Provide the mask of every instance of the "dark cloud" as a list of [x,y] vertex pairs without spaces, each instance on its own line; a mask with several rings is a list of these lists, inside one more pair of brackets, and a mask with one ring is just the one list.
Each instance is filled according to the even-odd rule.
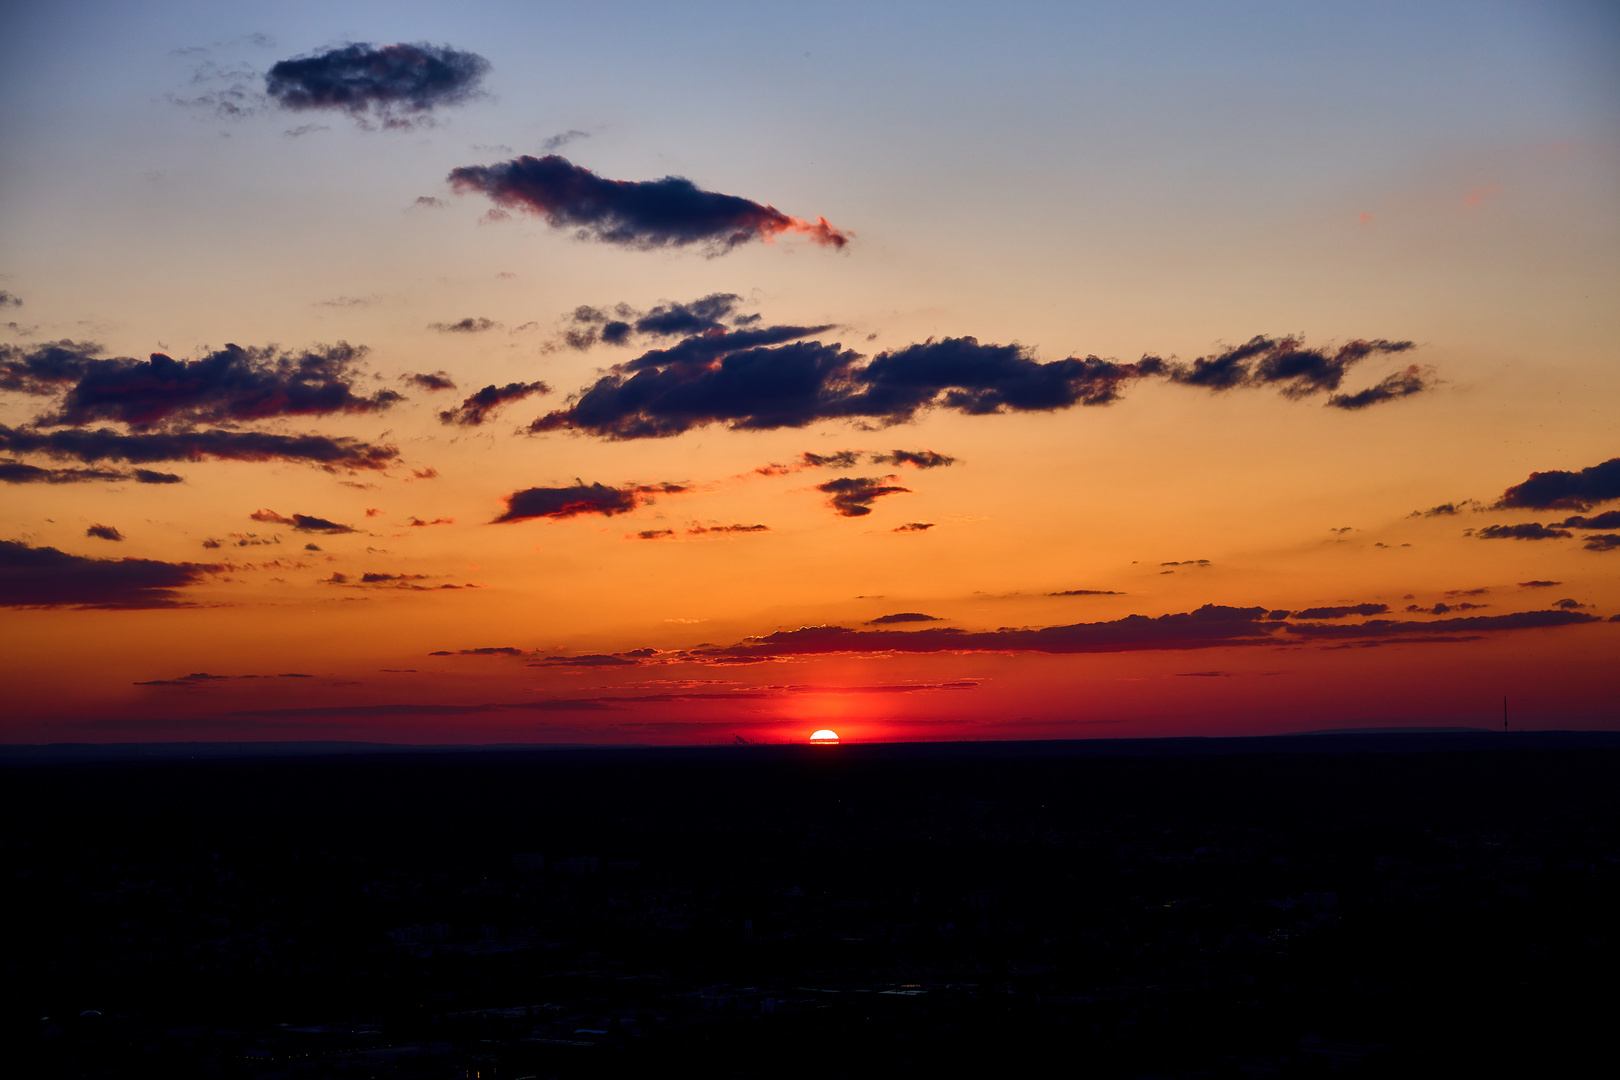
[[113,420],[141,429],[162,425],[253,421],[287,416],[379,412],[403,398],[385,389],[369,396],[354,393],[358,362],[367,350],[341,342],[294,353],[267,348],[244,348],[231,344],[196,361],[179,361],[158,352],[145,361],[128,358],[94,358],[84,353],[93,347],[61,341],[20,356],[0,358],[0,384],[34,394],[66,390],[56,412],[40,421],[46,424],[80,426],[98,420]]
[[437,322],[428,324],[428,328],[443,333],[478,333],[487,331],[501,324],[484,317],[468,317],[452,323]]
[[426,391],[433,392],[455,390],[458,386],[447,373],[441,370],[433,373],[410,373],[400,378]]
[[20,307],[23,303],[20,298],[4,290],[0,290],[0,308],[7,307]]
[[1556,609],[1575,610],[1587,606],[1571,598],[1566,598],[1558,601],[1553,605]]
[[176,474],[141,469],[123,470],[62,468],[45,468],[13,460],[0,460],[0,482],[13,484],[32,483],[56,484],[101,481],[133,481],[145,484],[166,484],[183,482],[183,478]]
[[[376,446],[350,438],[215,430],[173,432],[150,434],[124,434],[109,429],[56,431],[47,433],[28,428],[11,428],[0,424],[0,449],[18,453],[38,452],[59,459],[74,459],[91,464],[106,460],[140,463],[210,459],[248,461],[301,461],[331,470],[383,470],[399,458],[396,447]],[[143,480],[137,475],[137,481],[151,483],[174,482],[169,480]],[[162,478],[172,474],[151,473]]]
[[1584,538],[1583,549],[1595,552],[1605,552],[1620,549],[1620,534],[1596,534]]
[[1547,580],[1533,580],[1518,583],[1519,588],[1544,588],[1553,587],[1561,584],[1563,582]]
[[1351,606],[1319,607],[1310,608],[1291,613],[1293,618],[1302,620],[1339,619],[1355,616],[1369,616],[1387,613],[1389,609],[1386,604],[1365,603]]
[[1154,617],[1132,615],[1118,620],[1031,629],[1004,629],[974,632],[951,628],[930,628],[910,631],[858,630],[835,626],[806,627],[753,638],[731,647],[698,647],[683,655],[686,660],[720,663],[758,662],[800,655],[981,652],[1070,654],[1158,650],[1172,651],[1258,645],[1288,645],[1307,641],[1458,640],[1495,632],[1596,622],[1595,616],[1566,610],[1531,611],[1499,616],[1470,616],[1419,621],[1373,620],[1360,624],[1267,621],[1267,609],[1207,605],[1195,611]]
[[213,682],[226,681],[231,681],[233,677],[229,676],[214,675],[206,672],[197,672],[171,679],[165,679],[138,681],[132,684],[138,686],[170,686],[188,688],[193,688]]
[[282,107],[294,110],[337,109],[363,121],[371,115],[388,127],[408,127],[437,107],[462,104],[478,95],[481,81],[489,69],[488,61],[476,54],[424,43],[382,46],[356,43],[317,54],[276,62],[265,77],[266,93]]
[[270,509],[259,509],[249,516],[254,521],[283,524],[291,527],[297,532],[328,534],[349,534],[359,532],[355,528],[321,518],[303,514],[294,514],[290,517],[285,517]]
[[1211,565],[1211,561],[1207,559],[1199,559],[1197,560],[1189,560],[1161,562],[1160,565],[1164,567],[1188,566],[1191,567],[1206,567]]
[[1124,595],[1123,593],[1107,590],[1083,589],[1075,589],[1045,593],[1049,597],[1057,597],[1115,595]]
[[1499,539],[1536,540],[1571,537],[1571,533],[1566,530],[1548,527],[1538,523],[1522,523],[1507,525],[1491,525],[1478,530],[1473,534],[1480,539]]
[[456,651],[445,650],[435,651],[428,655],[432,656],[467,655],[472,656],[499,656],[516,657],[525,655],[524,650],[514,647],[479,647],[481,648],[454,650]]
[[746,525],[742,524],[734,524],[718,526],[695,526],[687,530],[688,535],[751,533],[770,531],[768,526],[761,524]]
[[445,208],[448,204],[445,200],[431,196],[418,196],[411,205],[411,209],[440,209]]
[[454,524],[454,519],[446,517],[441,517],[430,520],[425,520],[412,516],[407,519],[406,526],[416,528],[440,525],[450,525]]
[[85,536],[112,541],[122,541],[126,538],[116,527],[102,524],[93,524],[86,529]]
[[1429,518],[1443,516],[1452,516],[1460,514],[1466,509],[1480,506],[1473,500],[1462,500],[1458,502],[1441,504],[1426,510],[1414,511],[1407,517],[1416,517]]
[[1492,590],[1488,587],[1475,587],[1466,589],[1456,589],[1446,590],[1444,595],[1449,597],[1476,596],[1489,594]]
[[956,458],[930,450],[907,451],[896,449],[887,454],[874,454],[870,459],[873,464],[908,465],[921,469],[928,469],[949,466],[957,462]]
[[1620,528],[1620,510],[1610,510],[1591,517],[1578,516],[1572,516],[1562,521],[1553,523],[1555,527],[1589,530]]
[[439,412],[439,418],[443,423],[467,426],[478,426],[492,413],[507,403],[550,392],[550,388],[543,380],[528,383],[512,382],[503,386],[489,385],[466,398],[459,407]]
[[55,342],[45,343],[26,350],[14,345],[0,345],[0,389],[10,390],[33,394],[52,394],[83,377],[102,350],[100,344],[63,339]]
[[1613,458],[1602,463],[1573,472],[1567,471],[1533,472],[1527,480],[1506,490],[1495,505],[1500,508],[1588,510],[1592,505],[1620,497],[1620,458]]
[[1413,365],[1402,371],[1388,376],[1373,386],[1350,394],[1333,394],[1325,403],[1330,407],[1346,410],[1358,410],[1375,405],[1424,392],[1431,387],[1417,366]]
[[420,585],[415,582],[431,579],[431,575],[401,573],[363,572],[357,580],[344,572],[333,572],[329,578],[320,579],[318,583],[357,589],[394,589],[412,591],[436,591],[474,589],[482,587],[472,584],[461,584]]
[[[868,362],[860,354],[815,340],[766,345],[762,337],[802,337],[816,328],[790,327],[699,334],[622,364],[573,396],[567,407],[537,418],[530,431],[572,429],[612,439],[663,437],[719,422],[736,429],[773,429],[843,418],[889,425],[910,421],[921,411],[939,407],[969,414],[1053,410],[1113,403],[1129,383],[1149,377],[1196,383],[1187,367],[1150,356],[1129,364],[1091,356],[1040,363],[1019,345],[982,344],[970,336],[931,341],[879,354]],[[1274,348],[1234,386],[1276,385],[1295,398],[1335,386],[1345,367],[1370,351],[1405,349],[1405,343],[1352,343],[1332,354],[1259,338]],[[943,464],[942,456],[918,454],[907,463]]]
[[893,532],[924,532],[935,527],[935,523],[921,522],[908,522],[892,529]]
[[816,490],[830,495],[829,504],[839,516],[850,517],[866,516],[871,513],[872,504],[876,499],[898,493],[909,493],[910,489],[887,483],[894,477],[874,478],[841,477],[816,486]]
[[479,191],[504,210],[522,209],[541,216],[553,227],[575,229],[577,236],[640,249],[701,244],[713,254],[721,254],[742,243],[789,233],[803,234],[816,244],[842,248],[849,238],[822,218],[812,223],[743,198],[702,190],[684,177],[669,176],[653,181],[618,181],[605,179],[554,154],[538,158],[527,155],[491,166],[478,165],[453,169],[447,179],[456,192]]
[[[1159,362],[1171,381],[1219,391],[1248,386],[1277,386],[1287,398],[1301,398],[1338,390],[1350,369],[1368,357],[1401,353],[1415,348],[1411,341],[1355,340],[1333,350],[1306,347],[1299,337],[1270,338],[1262,335],[1211,356],[1197,358],[1189,364]],[[1357,394],[1332,396],[1328,403],[1340,408],[1355,409],[1425,389],[1416,368],[1411,368]]]
[[188,606],[176,590],[194,584],[219,567],[205,564],[173,563],[138,558],[104,559],[72,555],[50,547],[32,547],[15,541],[0,541],[0,607],[66,607],[112,609],[138,609]]
[[589,654],[570,657],[551,656],[542,658],[529,664],[532,667],[613,667],[634,666],[640,662],[635,659],[616,655]]
[[652,500],[650,496],[658,494],[677,494],[690,490],[684,486],[666,483],[659,485],[633,485],[615,488],[597,482],[588,485],[579,480],[575,485],[566,487],[536,487],[516,492],[506,498],[507,510],[491,523],[511,522],[539,518],[562,520],[585,514],[599,514],[610,517],[617,514],[627,513]]
[[642,540],[653,540],[673,538],[675,535],[675,530],[671,528],[663,528],[665,529],[643,530],[635,534],[635,538]]
[[843,450],[824,455],[806,451],[801,454],[801,461],[805,466],[839,469],[853,468],[859,465],[861,461],[861,452],[853,450]]
[[1468,634],[1569,625],[1597,621],[1593,616],[1570,611],[1544,610],[1493,616],[1470,616],[1421,621],[1375,620],[1353,625],[1335,625],[1308,623],[1287,624],[1285,628],[1288,633],[1310,638],[1376,638]]
[[868,621],[866,625],[877,626],[906,623],[946,621],[940,617],[914,612],[902,612],[878,617]]

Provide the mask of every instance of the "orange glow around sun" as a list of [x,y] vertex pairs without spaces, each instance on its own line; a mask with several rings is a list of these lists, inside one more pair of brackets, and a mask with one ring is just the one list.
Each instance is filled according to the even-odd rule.
[[829,729],[822,729],[814,732],[810,737],[810,743],[820,745],[836,745],[839,741],[839,737],[837,733]]

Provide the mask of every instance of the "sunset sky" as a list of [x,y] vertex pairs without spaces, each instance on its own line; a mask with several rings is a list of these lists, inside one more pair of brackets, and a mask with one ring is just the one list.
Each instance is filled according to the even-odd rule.
[[801,4],[16,3],[0,15],[0,742],[349,740],[412,743],[675,743],[803,740],[825,727],[850,740],[1244,735],[1369,726],[1501,726],[1583,729],[1620,726],[1620,13],[1608,3]]

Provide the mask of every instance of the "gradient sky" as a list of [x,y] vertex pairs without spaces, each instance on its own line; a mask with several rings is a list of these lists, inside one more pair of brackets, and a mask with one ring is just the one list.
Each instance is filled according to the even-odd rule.
[[[1620,348],[1620,18],[1609,4],[201,4],[7,4],[0,24],[0,659],[0,741],[340,739],[431,743],[792,740],[829,726],[848,739],[1243,735],[1357,726],[1499,725],[1503,696],[1522,727],[1597,728],[1620,724],[1620,515]],[[447,84],[376,83],[351,109],[322,97],[311,75],[400,42],[463,65]]]

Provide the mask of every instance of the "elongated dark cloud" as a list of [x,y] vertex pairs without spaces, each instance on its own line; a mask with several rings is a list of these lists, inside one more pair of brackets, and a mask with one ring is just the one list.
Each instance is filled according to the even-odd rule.
[[1562,582],[1549,580],[1534,580],[1530,581],[1517,583],[1519,588],[1544,588],[1553,587],[1562,584]]
[[1559,522],[1553,523],[1554,527],[1590,530],[1620,528],[1620,510],[1611,510],[1589,517],[1576,515]]
[[290,517],[283,516],[270,509],[259,509],[250,515],[251,520],[268,523],[284,524],[299,532],[335,535],[357,533],[358,529],[322,518],[303,514],[294,514]]
[[514,647],[479,647],[479,648],[455,650],[441,650],[430,653],[430,656],[468,655],[475,656],[499,656],[516,657],[525,655],[524,650]]
[[685,177],[669,176],[653,181],[610,181],[555,154],[537,158],[527,155],[491,166],[470,166],[453,169],[447,179],[456,192],[479,191],[503,209],[528,211],[544,218],[554,228],[573,228],[579,237],[640,249],[700,244],[716,255],[749,241],[768,240],[783,234],[802,234],[816,244],[842,248],[849,238],[822,218],[810,223],[749,199],[702,190]]
[[1108,590],[1082,589],[1074,589],[1045,593],[1049,597],[1097,596],[1125,595],[1119,592]]
[[507,508],[493,523],[511,522],[539,518],[562,520],[589,514],[598,514],[609,517],[631,511],[652,500],[651,496],[659,494],[677,494],[689,490],[684,486],[668,483],[657,485],[632,485],[614,488],[600,483],[585,484],[581,482],[568,487],[536,487],[516,492],[506,498]]
[[245,348],[231,344],[197,361],[182,361],[157,352],[144,362],[131,358],[98,358],[85,354],[95,346],[59,342],[19,356],[0,359],[0,383],[31,393],[65,392],[55,413],[41,419],[44,424],[80,426],[103,419],[125,423],[138,430],[155,426],[242,422],[288,416],[376,412],[402,399],[398,393],[384,389],[368,396],[355,393],[358,363],[366,349],[341,342],[292,354],[271,348]]
[[1583,546],[1585,550],[1596,552],[1605,552],[1620,549],[1620,534],[1596,534],[1584,538]]
[[1379,638],[1471,634],[1560,626],[1598,621],[1594,616],[1566,610],[1544,610],[1489,616],[1468,616],[1422,621],[1400,620],[1370,620],[1361,624],[1337,625],[1314,623],[1285,624],[1287,633],[1312,638]]
[[881,616],[867,621],[866,625],[875,626],[910,623],[944,621],[941,617],[915,612],[902,612]]
[[[1358,339],[1333,350],[1306,347],[1299,337],[1270,338],[1260,334],[1245,343],[1185,364],[1173,362],[1165,365],[1168,377],[1175,382],[1217,390],[1226,390],[1244,386],[1276,386],[1286,397],[1301,398],[1339,390],[1349,370],[1370,357],[1402,353],[1415,347],[1411,341],[1368,340]],[[1362,392],[1328,400],[1335,407],[1354,409],[1425,389],[1416,369],[1407,369]]]
[[909,522],[890,530],[894,532],[924,532],[935,527],[935,523],[923,522]]
[[1427,518],[1458,515],[1466,509],[1480,506],[1473,500],[1462,500],[1458,502],[1441,504],[1426,510],[1413,511],[1408,517],[1418,517]]
[[20,298],[4,290],[0,290],[0,308],[7,307],[20,307],[23,303]]
[[484,317],[467,317],[453,323],[437,322],[429,324],[428,328],[443,333],[481,333],[497,327],[499,323]]
[[331,109],[343,111],[358,119],[376,117],[389,127],[408,127],[437,107],[462,104],[478,95],[480,84],[489,67],[488,61],[476,54],[424,43],[382,46],[359,43],[273,64],[265,80],[266,93],[282,107],[293,110]]
[[888,482],[894,477],[876,478],[842,477],[816,486],[817,490],[830,495],[829,504],[839,516],[850,517],[866,516],[871,513],[873,502],[879,498],[898,493],[907,493],[911,490]]
[[1314,607],[1291,613],[1293,618],[1302,620],[1341,619],[1353,616],[1372,616],[1386,613],[1390,610],[1386,604],[1374,603],[1364,603],[1360,605],[1320,607]]
[[1382,403],[1417,394],[1428,390],[1430,386],[1417,366],[1413,365],[1402,371],[1389,376],[1372,386],[1353,393],[1331,395],[1325,403],[1330,407],[1346,410],[1358,410]]
[[85,535],[89,537],[121,542],[126,538],[116,527],[102,524],[93,524],[86,529]]
[[1560,509],[1583,511],[1598,503],[1620,498],[1620,458],[1612,458],[1602,463],[1576,471],[1557,471],[1535,472],[1525,481],[1507,489],[1495,505],[1499,508]]
[[873,464],[887,464],[896,466],[907,465],[921,469],[929,469],[949,466],[956,463],[956,458],[930,450],[905,451],[896,449],[887,454],[874,454],[870,459]]
[[1545,526],[1539,523],[1520,523],[1507,525],[1494,525],[1483,527],[1475,532],[1475,537],[1481,539],[1500,539],[1533,540],[1567,538],[1572,535],[1569,531]]
[[662,529],[643,530],[634,534],[634,538],[642,540],[649,540],[670,539],[675,537],[675,530],[671,528],[664,528]]
[[492,413],[508,403],[536,395],[542,395],[550,392],[550,387],[543,381],[527,382],[512,382],[503,386],[489,385],[466,398],[459,407],[439,412],[439,418],[443,423],[466,426],[479,426]]
[[22,484],[27,483],[41,483],[54,484],[102,481],[133,481],[144,484],[166,484],[183,482],[183,477],[176,474],[143,469],[126,470],[41,467],[14,460],[0,460],[0,483]]
[[[1218,381],[1198,374],[1198,360],[1190,366],[1149,356],[1130,364],[1090,356],[1039,363],[1020,345],[982,344],[972,337],[942,339],[885,352],[868,361],[860,354],[814,340],[767,346],[749,337],[766,331],[707,332],[620,365],[572,397],[567,407],[538,418],[529,428],[534,432],[570,429],[612,439],[666,437],[709,424],[724,423],[735,429],[774,429],[839,418],[898,425],[933,407],[976,415],[1106,405],[1118,400],[1127,384],[1144,379],[1165,379],[1215,390],[1275,385],[1290,397],[1303,397],[1337,388],[1350,366],[1367,356],[1410,347],[1404,342],[1353,342],[1335,351],[1305,349],[1296,339],[1255,339]],[[906,463],[944,465],[943,455],[915,454]]]
[[696,662],[751,663],[802,655],[982,652],[1072,654],[1138,651],[1170,651],[1247,646],[1279,646],[1311,641],[1456,640],[1488,633],[1581,624],[1599,621],[1593,615],[1567,610],[1532,611],[1498,616],[1473,616],[1427,620],[1374,620],[1358,624],[1267,621],[1268,609],[1207,605],[1192,612],[1149,617],[1134,615],[1111,621],[1027,629],[969,631],[952,628],[930,628],[908,631],[851,629],[835,626],[808,627],[752,638],[732,647],[698,647],[683,655]]
[[113,609],[143,609],[188,606],[177,590],[197,583],[207,573],[220,568],[209,564],[173,563],[138,558],[104,559],[72,555],[51,547],[32,547],[15,541],[0,541],[0,607],[67,607]]
[[854,468],[861,463],[861,452],[853,450],[843,450],[824,455],[806,451],[801,454],[801,462],[808,467],[843,469]]
[[[124,434],[110,429],[41,431],[0,425],[0,448],[14,453],[41,453],[57,459],[72,459],[91,464],[106,460],[143,464],[172,461],[199,461],[207,459],[246,461],[299,461],[330,469],[381,471],[398,459],[397,448],[365,443],[351,438],[217,430],[190,431],[147,434]],[[166,480],[144,480],[140,482],[173,482]]]
[[399,378],[429,392],[435,392],[455,390],[458,386],[447,373],[441,370],[433,373],[410,373]]
[[770,531],[770,527],[762,524],[747,525],[738,523],[729,525],[715,526],[695,526],[686,530],[688,535],[755,533]]

